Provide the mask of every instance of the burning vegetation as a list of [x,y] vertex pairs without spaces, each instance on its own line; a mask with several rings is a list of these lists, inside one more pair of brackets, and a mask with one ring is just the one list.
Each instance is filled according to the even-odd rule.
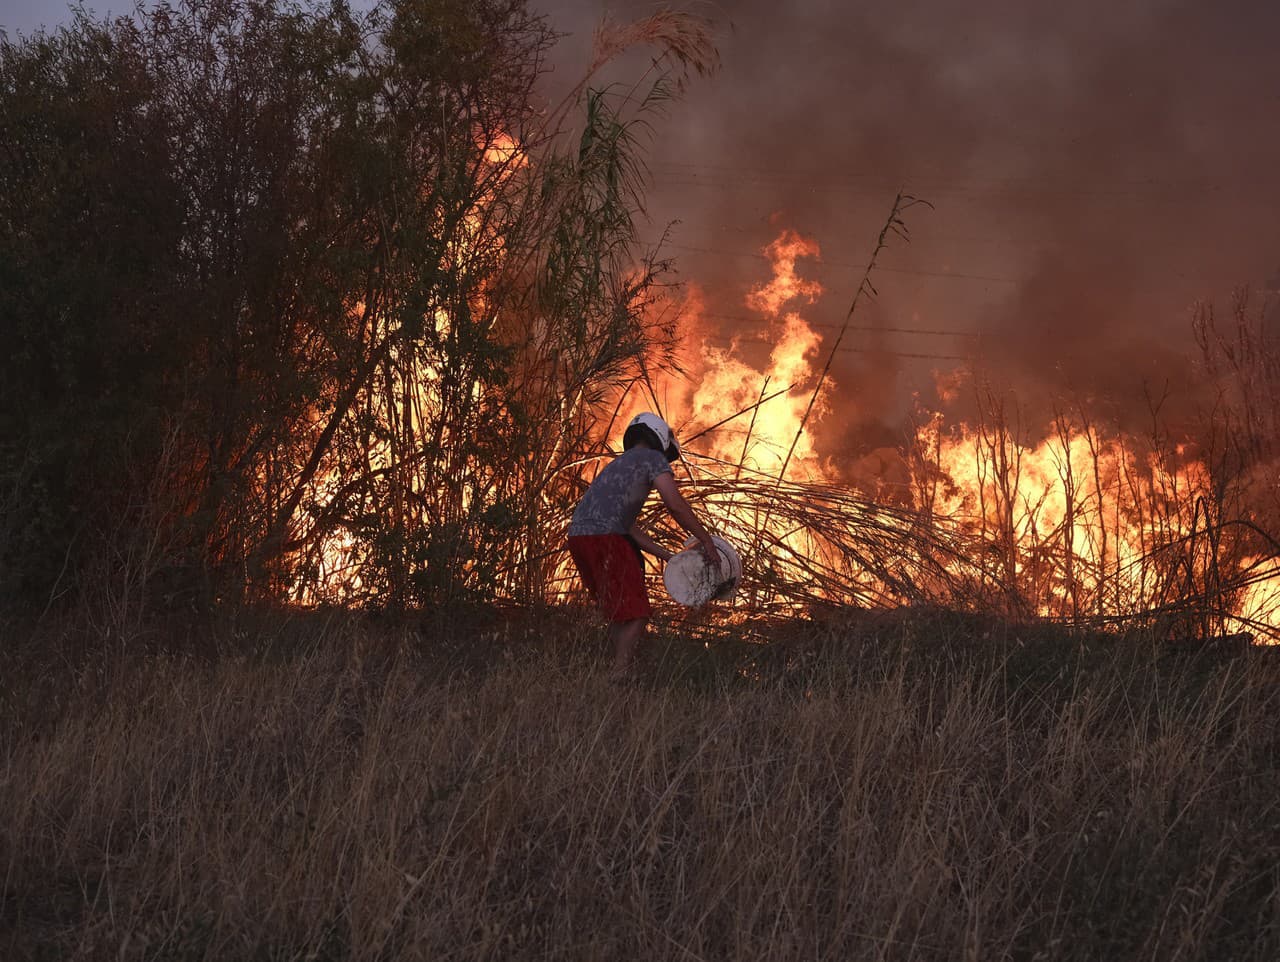
[[[1245,304],[1229,339],[1206,311],[1195,329],[1218,393],[1198,435],[1173,436],[1152,405],[1151,431],[1141,437],[1103,423],[1087,403],[1061,401],[1047,424],[1028,424],[980,363],[938,377],[964,386],[968,415],[957,419],[953,392],[917,408],[897,447],[838,455],[822,441],[846,416],[832,393],[832,354],[872,287],[877,254],[905,232],[911,198],[897,198],[839,333],[820,333],[812,321],[824,288],[804,273],[820,242],[787,228],[766,249],[772,272],[741,296],[755,323],[736,333],[711,322],[695,286],[677,290],[662,252],[640,244],[633,223],[645,183],[639,134],[687,75],[715,67],[705,24],[669,13],[601,31],[591,72],[555,107],[537,94],[550,30],[519,3],[487,0],[465,13],[414,2],[380,4],[369,16],[226,1],[156,9],[3,44],[0,93],[15,147],[0,159],[6,206],[4,313],[16,319],[3,380],[5,492],[0,582],[13,603],[37,608],[82,600],[131,619],[155,604],[268,600],[302,605],[429,606],[480,598],[532,605],[574,597],[562,547],[569,511],[632,409],[654,407],[679,427],[692,502],[743,554],[745,573],[736,615],[792,613],[820,606],[927,604],[1087,624],[1140,623],[1177,636],[1278,629],[1272,432],[1273,353]],[[656,65],[630,93],[590,86],[595,72],[638,43],[656,50]]]
[[[669,12],[601,30],[589,71],[552,104],[541,93],[552,31],[519,0],[385,0],[365,15],[338,4],[189,0],[140,6],[132,16],[0,42],[0,548],[0,851],[0,955],[7,959],[791,959],[1272,960],[1280,956],[1280,694],[1274,650],[1243,644],[1280,635],[1280,351],[1255,304],[1198,311],[1191,333],[1204,376],[1200,419],[1169,419],[1163,395],[1149,398],[1143,431],[1079,396],[1022,405],[981,357],[934,371],[938,390],[859,448],[847,439],[883,405],[833,361],[846,333],[862,325],[886,245],[905,243],[923,202],[896,196],[841,324],[813,276],[824,238],[783,226],[763,249],[769,267],[729,298],[676,276],[662,249],[641,243],[645,132],[684,81],[717,65],[705,23]],[[683,442],[681,492],[743,559],[734,600],[661,617],[637,679],[605,681],[563,543],[571,511],[635,410],[661,411]],[[648,71],[624,87],[605,82],[640,45]],[[883,387],[887,356],[869,355],[866,382]]]
[[[833,604],[872,606],[924,603],[1086,624],[1141,624],[1183,637],[1245,629],[1273,638],[1276,630],[1273,515],[1257,479],[1268,474],[1269,450],[1254,431],[1247,438],[1232,425],[1255,423],[1219,383],[1215,411],[1199,437],[1173,438],[1154,410],[1151,431],[1143,437],[1101,424],[1087,405],[1061,406],[1047,425],[1026,425],[976,366],[940,373],[936,408],[920,407],[900,446],[854,462],[822,454],[822,421],[840,418],[819,391],[838,341],[827,345],[802,315],[823,290],[797,270],[797,259],[820,257],[818,243],[785,230],[766,250],[773,277],[745,295],[745,306],[758,312],[771,352],[762,364],[747,363],[742,339],[725,349],[696,339],[687,383],[665,386],[701,443],[686,446],[697,499],[732,541],[747,546],[747,606],[792,609]],[[1270,390],[1263,371],[1240,369],[1245,358],[1256,368],[1269,356],[1261,323],[1242,302],[1235,309],[1233,343],[1224,342],[1207,311],[1197,323],[1207,364],[1234,364],[1228,383],[1251,376],[1248,394]],[[964,419],[947,414],[959,397],[956,384],[968,384],[976,414]],[[903,198],[888,219],[901,228]]]

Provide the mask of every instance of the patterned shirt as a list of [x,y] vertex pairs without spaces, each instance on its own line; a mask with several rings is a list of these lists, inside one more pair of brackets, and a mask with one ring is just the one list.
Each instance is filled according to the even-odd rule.
[[658,475],[671,472],[671,467],[662,453],[643,446],[636,446],[617,457],[600,472],[590,486],[574,513],[567,535],[627,534],[634,523]]

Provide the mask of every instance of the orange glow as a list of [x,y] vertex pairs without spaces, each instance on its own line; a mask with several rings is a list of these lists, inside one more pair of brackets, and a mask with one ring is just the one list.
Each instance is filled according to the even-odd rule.
[[528,164],[529,158],[523,147],[514,137],[504,132],[500,132],[490,142],[480,144],[484,149],[484,156],[487,163],[493,167],[499,169],[523,167]]
[[1134,442],[1101,436],[1095,428],[1065,428],[1037,442],[1022,442],[995,425],[984,429],[961,425],[945,428],[939,416],[919,430],[917,445],[926,454],[914,487],[923,499],[920,508],[1004,549],[991,555],[989,574],[1017,593],[1020,600],[1041,616],[1062,616],[1130,612],[1133,604],[1151,600],[1142,578],[1149,573],[1141,562],[1155,548],[1192,533],[1195,494],[1207,491],[1208,474],[1198,461],[1173,468],[1142,452]]
[[[882,522],[884,538],[901,538],[901,553],[930,550],[929,544],[955,544],[953,554],[929,560],[944,570],[937,598],[961,584],[972,594],[953,602],[1002,609],[1011,614],[1080,620],[1175,610],[1182,599],[1210,589],[1219,571],[1238,572],[1227,610],[1216,613],[1221,628],[1280,628],[1280,579],[1267,556],[1205,534],[1220,524],[1212,474],[1187,444],[1156,443],[1062,418],[1024,437],[989,410],[977,423],[952,423],[941,413],[930,414],[899,450],[883,448],[840,462],[815,445],[815,430],[831,412],[824,394],[809,408],[824,356],[822,339],[807,318],[825,289],[804,276],[806,263],[822,256],[817,241],[786,229],[765,249],[770,275],[745,293],[742,303],[758,320],[730,333],[713,323],[696,286],[679,306],[665,301],[652,309],[681,315],[684,334],[678,361],[686,376],[656,375],[651,382],[659,409],[684,439],[691,484],[717,479],[716,494],[701,503],[710,526],[741,550],[747,577],[738,604],[761,600],[750,592],[753,574],[767,568],[774,583],[804,581],[816,569],[847,579],[842,603],[899,604],[913,600],[883,565],[867,571],[819,530],[776,516],[767,493],[779,480],[821,497],[821,489],[873,491],[878,502],[903,512]],[[370,548],[341,526],[325,535],[310,578],[290,593],[299,603],[339,602],[362,591],[360,568]],[[373,393],[375,407],[389,396],[413,393],[417,401],[404,413],[414,433],[425,433],[436,420],[440,374],[427,362],[417,361]],[[976,389],[970,371],[934,371],[938,402],[950,406]],[[637,382],[589,410],[610,411],[622,422],[653,403],[640,395]],[[509,138],[486,148],[488,161],[507,169],[525,162]],[[482,239],[484,225],[470,220],[457,241],[461,251],[481,241],[501,250],[501,238]],[[577,580],[566,557],[550,565],[559,596]],[[337,479],[321,474],[310,494],[316,503],[337,496]],[[396,459],[376,445],[368,454],[370,471],[390,470]],[[618,424],[602,415],[594,433],[605,444],[616,440]],[[590,457],[573,468],[588,482],[601,461]],[[563,399],[567,418],[587,410],[579,396]],[[439,334],[448,332],[452,318],[439,309],[431,322]],[[542,492],[542,509],[560,511]],[[688,439],[729,418],[691,443]]]
[[[884,491],[887,484],[944,537],[970,545],[948,565],[954,578],[1011,613],[1070,619],[1134,615],[1179,603],[1180,594],[1211,589],[1212,571],[1248,565],[1206,532],[1221,519],[1206,517],[1206,505],[1214,504],[1211,472],[1181,443],[1161,453],[1159,445],[1063,421],[1047,426],[1039,439],[1013,437],[1005,424],[948,424],[941,414],[929,417],[903,452],[874,452],[852,463],[834,463],[814,446],[814,430],[828,410],[821,396],[802,432],[803,417],[821,358],[821,340],[801,313],[823,294],[822,286],[803,277],[803,259],[821,256],[817,242],[785,230],[765,251],[772,265],[771,279],[749,290],[745,306],[760,313],[772,346],[765,361],[752,363],[750,331],[734,336],[726,347],[705,334],[696,340],[685,404],[690,431],[718,421],[789,385],[792,389],[700,439],[689,459],[696,474],[777,476],[791,443],[801,435],[785,474],[788,481],[847,484]],[[718,495],[715,522],[731,541],[751,546],[764,523],[781,551],[831,569],[840,564],[819,532],[784,529],[768,510]],[[1280,626],[1280,576],[1261,576],[1238,592],[1230,612],[1219,612],[1224,627]],[[934,371],[938,399],[949,405],[974,388],[968,370]],[[850,581],[868,586],[866,596],[888,601],[895,594],[869,572],[843,568]],[[782,577],[807,578],[804,566],[757,556],[747,566],[765,564]],[[705,332],[710,325],[694,310],[693,329]],[[904,546],[912,535],[903,527]]]
[[[370,543],[340,523],[317,536],[307,562],[296,564],[296,577],[284,590],[289,601],[305,605],[342,604],[356,598],[376,601],[376,594],[366,584],[361,572],[371,555]],[[357,409],[381,412],[412,437],[427,437],[436,423],[442,423],[440,399],[441,373],[423,351],[402,351],[392,344],[384,378],[374,380],[366,396],[360,398]],[[482,201],[467,211],[455,233],[445,241],[443,258],[453,265],[463,264],[479,249],[500,257],[505,247],[504,240],[484,215],[485,206],[498,196],[501,185],[530,160],[516,138],[501,132],[489,139],[476,138],[484,160],[477,175]],[[303,504],[314,505],[319,515],[338,498],[343,483],[334,465],[320,470],[308,486]],[[363,467],[370,477],[393,472],[401,463],[387,440],[371,440],[363,454]],[[455,321],[446,308],[437,306],[423,324],[440,339],[448,338]],[[469,313],[472,318],[486,316],[488,292],[482,287],[470,296]],[[373,494],[365,493],[359,514],[374,515],[379,510]],[[366,306],[359,302],[346,311],[354,328],[359,325]],[[466,445],[466,438],[451,438],[446,430],[441,433],[442,444]],[[420,527],[421,518],[400,518],[407,532]],[[460,500],[463,513],[471,504],[470,491],[464,488]],[[473,380],[468,387],[474,401],[479,397],[481,385]],[[305,542],[311,540],[305,526],[314,519],[304,519],[299,534]],[[422,481],[402,470],[410,487]],[[385,330],[379,336],[390,338],[396,336]]]
[[[777,476],[800,429],[812,390],[821,340],[797,309],[814,303],[824,291],[820,284],[797,275],[797,259],[820,257],[818,243],[787,229],[764,250],[773,270],[771,280],[748,291],[745,306],[761,315],[765,340],[773,345],[762,371],[746,361],[750,340],[735,336],[725,348],[704,337],[695,349],[686,408],[691,425],[712,424],[781,390],[786,392],[707,436],[698,446],[699,452],[768,476]],[[824,398],[820,396],[811,414],[808,429],[801,434],[787,470],[787,478],[812,479],[826,476],[813,445],[812,429],[829,410]],[[702,321],[694,319],[695,327],[704,326]]]
[[784,230],[780,236],[764,248],[763,252],[771,263],[773,277],[768,283],[753,289],[747,294],[746,303],[748,307],[770,317],[778,315],[786,304],[799,300],[812,305],[823,293],[823,287],[816,281],[806,281],[796,274],[796,261],[801,257],[820,259],[820,249],[816,241],[806,238],[791,230]]
[[1060,421],[1046,428],[1042,441],[1020,441],[997,426],[944,425],[940,414],[920,428],[916,440],[918,456],[913,486],[921,511],[975,537],[990,550],[982,559],[983,574],[1003,589],[1013,609],[1053,618],[1132,616],[1177,605],[1212,588],[1222,574],[1259,572],[1235,594],[1229,610],[1213,613],[1225,629],[1280,628],[1280,578],[1263,559],[1242,555],[1234,534],[1213,533],[1222,520],[1210,470],[1181,444],[1172,445],[1168,457],[1148,440],[1121,436]]

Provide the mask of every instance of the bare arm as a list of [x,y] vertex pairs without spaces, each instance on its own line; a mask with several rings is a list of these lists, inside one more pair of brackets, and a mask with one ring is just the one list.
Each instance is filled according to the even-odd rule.
[[692,509],[679,491],[677,484],[673,475],[669,473],[663,473],[656,478],[655,485],[665,505],[677,522],[701,543],[704,555],[710,563],[719,565],[720,557],[709,532],[696,517]]
[[637,525],[633,525],[628,532],[630,536],[643,551],[655,556],[664,562],[672,558],[672,552],[661,546]]

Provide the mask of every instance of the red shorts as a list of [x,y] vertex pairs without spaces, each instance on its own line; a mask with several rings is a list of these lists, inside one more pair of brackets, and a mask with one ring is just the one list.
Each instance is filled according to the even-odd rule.
[[620,534],[572,536],[568,538],[568,547],[584,583],[604,614],[614,623],[649,617],[652,611],[647,595],[639,552],[631,540]]

